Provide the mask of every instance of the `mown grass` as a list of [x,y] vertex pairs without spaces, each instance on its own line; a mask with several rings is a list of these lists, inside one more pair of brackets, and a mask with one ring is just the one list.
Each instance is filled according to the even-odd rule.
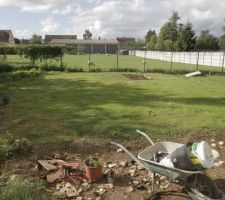
[[[122,73],[103,73],[52,73],[39,78],[31,79],[24,78],[19,80],[7,79],[7,83],[10,88],[7,93],[10,97],[11,103],[7,106],[0,106],[0,134],[4,134],[8,131],[14,134],[17,138],[24,137],[31,139],[33,143],[39,145],[43,144],[47,145],[57,143],[64,143],[80,137],[119,138],[133,138],[136,129],[140,129],[153,135],[153,137],[167,135],[176,135],[183,134],[190,131],[201,131],[205,129],[218,132],[224,132],[225,128],[225,120],[224,116],[225,110],[225,79],[221,76],[217,76],[186,78],[182,75],[150,74],[153,80],[130,80],[124,77]],[[0,84],[6,81],[6,75],[2,74],[0,78]],[[5,93],[2,88],[1,94]]]
[[[103,71],[108,71],[111,69],[117,69],[117,55],[108,55],[110,56],[93,54],[91,55],[91,59],[95,64],[97,68]],[[73,67],[77,68],[81,68],[85,71],[89,71],[88,63],[89,55],[65,55],[63,59],[64,65],[69,68]],[[119,56],[118,68],[133,68],[139,71],[144,71],[143,58],[132,56]],[[170,72],[171,70],[170,62],[150,59],[147,59],[146,70],[154,72],[159,72],[161,69],[161,72]],[[178,73],[183,71],[186,72],[195,71],[197,67],[195,64],[173,63],[172,70]],[[17,66],[30,65],[30,60],[19,56],[12,56],[8,55],[7,58],[7,62]],[[199,70],[205,71],[210,72],[208,71],[214,72],[221,73],[221,68],[217,67],[204,66],[200,65]],[[52,60],[48,60],[49,65],[58,65],[59,67],[59,62]],[[44,63],[37,62],[36,65],[44,65]]]

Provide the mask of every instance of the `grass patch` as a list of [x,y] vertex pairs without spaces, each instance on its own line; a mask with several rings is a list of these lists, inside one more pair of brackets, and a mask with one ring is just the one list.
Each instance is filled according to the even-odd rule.
[[39,180],[29,181],[23,179],[18,177],[17,177],[12,181],[7,185],[7,186],[2,189],[2,194],[1,199],[6,200],[47,200],[51,199],[47,192],[46,193],[46,188],[43,182]]
[[46,145],[64,143],[82,137],[101,137],[114,139],[115,138],[131,138],[136,136],[135,130],[140,129],[156,137],[166,135],[177,135],[191,131],[202,131],[206,129],[217,132],[224,132],[225,128],[225,122],[224,118],[225,108],[225,79],[221,76],[217,76],[185,78],[183,75],[153,74],[148,74],[153,80],[130,80],[124,77],[121,73],[106,72],[98,73],[59,73],[48,74],[43,77],[32,79],[22,79],[7,81],[10,86],[10,104],[4,107],[0,107],[1,117],[1,122],[0,129],[2,134],[9,131],[21,137],[25,137],[31,140],[38,145]]

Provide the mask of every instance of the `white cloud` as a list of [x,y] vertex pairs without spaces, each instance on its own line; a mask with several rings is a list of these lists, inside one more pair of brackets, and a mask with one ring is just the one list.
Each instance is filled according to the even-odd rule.
[[41,32],[43,33],[47,33],[54,32],[59,28],[59,23],[55,21],[54,20],[52,17],[48,17],[47,19],[43,20],[40,21],[41,28]]
[[160,28],[168,19],[171,15],[173,11],[178,11],[181,18],[181,22],[185,23],[188,19],[192,22],[197,33],[205,29],[209,29],[213,34],[220,35],[222,34],[222,26],[224,26],[223,18],[225,17],[225,0],[190,0],[186,1],[176,0],[85,0],[33,0],[0,0],[0,6],[16,6],[20,7],[22,11],[27,12],[40,13],[47,13],[53,16],[51,20],[42,22],[41,32],[53,32],[57,30],[59,25],[53,20],[56,15],[60,15],[63,26],[60,31],[64,33],[73,33],[77,34],[81,37],[85,29],[88,28],[92,31],[94,36],[97,38],[98,36],[110,38],[114,38],[117,36],[128,36],[143,37],[150,28],[154,29],[159,33]]
[[128,36],[143,37],[149,28],[152,28],[159,32],[160,28],[168,19],[171,15],[173,11],[178,11],[181,18],[181,22],[185,23],[188,19],[192,22],[197,33],[204,29],[209,29],[214,34],[218,35],[222,34],[223,19],[225,16],[224,12],[225,8],[225,0],[191,0],[187,1],[173,0],[161,0],[157,1],[151,0],[111,0],[107,1],[103,1],[92,8],[87,8],[83,7],[77,14],[77,15],[71,18],[71,26],[66,30],[69,32],[76,32],[81,37],[85,28],[89,28],[94,33],[95,37],[100,36],[111,38],[118,36]]
[[72,7],[76,7],[76,3],[70,1],[72,0],[62,0],[64,1],[56,0],[0,0],[0,6],[16,6],[20,7],[22,11],[27,12],[39,13],[40,12],[47,12],[52,11],[61,14],[61,13],[65,14],[69,14],[72,10]]
[[30,36],[34,33],[32,31],[25,29],[21,30],[16,30],[13,32],[14,36],[15,37],[21,39],[28,39],[32,37]]

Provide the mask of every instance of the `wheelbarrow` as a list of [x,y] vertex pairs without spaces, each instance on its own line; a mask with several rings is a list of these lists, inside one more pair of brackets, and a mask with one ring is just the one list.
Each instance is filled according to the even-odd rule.
[[156,173],[165,176],[171,180],[176,181],[180,184],[184,186],[187,192],[192,199],[197,200],[220,200],[225,199],[223,194],[217,187],[213,180],[208,177],[208,176],[204,174],[204,171],[188,171],[176,168],[165,166],[156,161],[155,156],[158,152],[165,152],[168,154],[170,154],[183,145],[183,144],[171,142],[162,142],[154,143],[147,134],[139,130],[137,132],[146,138],[150,142],[151,146],[147,148],[138,154],[138,157],[136,157],[122,145],[114,142],[110,142],[110,143],[119,147],[128,155],[138,164],[146,169],[147,171],[151,171],[153,174],[153,179],[152,190],[154,193],[155,175]]

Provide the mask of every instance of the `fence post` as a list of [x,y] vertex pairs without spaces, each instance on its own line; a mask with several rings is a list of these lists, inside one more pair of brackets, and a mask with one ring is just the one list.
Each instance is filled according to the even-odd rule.
[[197,52],[197,62],[196,71],[198,71],[199,65],[199,52]]
[[222,67],[222,74],[224,71],[224,66],[225,54],[225,50],[223,54]]
[[119,60],[118,58],[119,58],[118,54],[118,50],[117,53],[117,70],[118,72]]
[[173,64],[173,50],[171,53],[171,58],[170,69],[172,72]]
[[145,71],[146,65],[146,47],[143,49],[145,49],[144,56],[144,74],[146,70]]

